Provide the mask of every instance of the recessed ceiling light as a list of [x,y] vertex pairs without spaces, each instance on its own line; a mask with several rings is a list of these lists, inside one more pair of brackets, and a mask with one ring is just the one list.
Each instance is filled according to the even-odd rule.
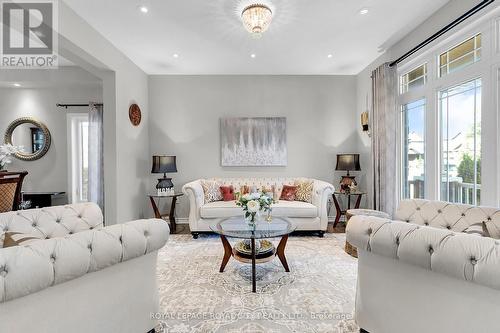
[[331,58],[334,56],[332,54],[327,54],[329,55],[326,57]]
[[149,11],[148,7],[147,7],[143,5],[141,6],[139,6],[139,10],[143,13],[145,14],[149,12]]
[[17,83],[14,83],[13,86],[17,87],[21,87],[21,84]]
[[256,58],[256,54],[251,54],[250,57],[252,58]]
[[173,55],[174,58],[178,58],[180,56],[176,53],[174,54]]
[[359,13],[359,14],[364,15],[368,14],[369,10],[366,8],[364,8],[360,10]]

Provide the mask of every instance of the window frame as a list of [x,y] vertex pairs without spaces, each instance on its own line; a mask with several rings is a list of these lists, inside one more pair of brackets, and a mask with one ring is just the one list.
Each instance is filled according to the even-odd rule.
[[[441,150],[440,144],[441,132],[441,124],[439,108],[439,92],[448,88],[480,77],[482,82],[481,106],[482,110],[481,121],[481,162],[481,176],[483,180],[481,186],[481,205],[500,206],[500,175],[496,175],[500,168],[500,155],[496,153],[500,146],[500,118],[499,114],[500,102],[500,7],[493,12],[480,17],[475,21],[447,36],[439,42],[428,45],[419,52],[398,65],[398,77],[426,62],[427,62],[427,80],[424,86],[409,91],[405,93],[400,93],[400,88],[398,84],[398,111],[404,105],[422,98],[426,98],[425,133],[425,152],[426,156],[425,171],[425,198],[429,200],[440,200]],[[466,40],[477,35],[481,32],[481,60],[441,77],[439,73],[439,55]],[[398,159],[398,181],[399,199],[403,199],[402,158]],[[403,132],[400,125],[398,131],[398,137],[402,139]],[[402,144],[398,148],[398,156],[402,156]]]
[[67,137],[68,145],[67,143],[68,185],[68,197],[69,203],[79,203],[89,201],[86,199],[82,199],[81,194],[82,186],[81,182],[83,171],[81,167],[81,156],[83,155],[82,146],[82,136],[80,127],[80,123],[89,121],[88,113],[69,113],[66,115],[67,119]]

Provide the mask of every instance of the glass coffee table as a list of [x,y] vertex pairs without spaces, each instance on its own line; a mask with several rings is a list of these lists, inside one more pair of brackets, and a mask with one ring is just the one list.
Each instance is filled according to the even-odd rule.
[[[210,226],[212,231],[219,234],[224,248],[224,256],[219,271],[222,273],[231,257],[241,262],[252,264],[252,291],[256,293],[256,264],[269,261],[278,256],[286,272],[290,272],[285,255],[285,249],[289,234],[295,231],[295,227],[287,218],[273,217],[271,221],[258,221],[253,228],[249,226],[243,217],[232,217],[223,220]],[[282,237],[276,249],[267,238]],[[233,247],[228,241],[227,237],[231,238],[244,239]]]

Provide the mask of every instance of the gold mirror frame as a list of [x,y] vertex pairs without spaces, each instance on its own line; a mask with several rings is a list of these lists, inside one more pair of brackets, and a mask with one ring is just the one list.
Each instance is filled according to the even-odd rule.
[[50,132],[46,126],[46,125],[32,117],[23,117],[17,119],[10,123],[6,130],[4,140],[6,144],[12,144],[12,136],[15,129],[19,126],[27,123],[32,124],[39,128],[43,131],[44,137],[44,143],[41,149],[34,153],[29,153],[19,152],[14,154],[15,157],[21,160],[28,161],[32,161],[37,160],[44,156],[48,151],[50,147],[51,143],[51,137]]

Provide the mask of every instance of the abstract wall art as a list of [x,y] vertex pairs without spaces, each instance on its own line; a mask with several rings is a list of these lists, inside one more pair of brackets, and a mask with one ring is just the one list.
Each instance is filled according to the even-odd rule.
[[260,117],[258,118],[221,118],[220,131],[221,129],[221,162],[222,166],[287,166],[286,117]]

